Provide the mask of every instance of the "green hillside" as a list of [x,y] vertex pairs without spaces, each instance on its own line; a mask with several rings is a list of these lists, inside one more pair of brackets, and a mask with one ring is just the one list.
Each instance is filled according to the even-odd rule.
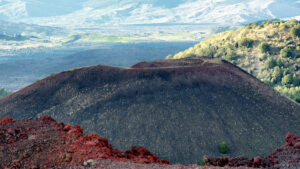
[[260,25],[256,23],[243,27],[238,30],[224,32],[213,36],[186,50],[175,55],[168,55],[168,59],[173,59],[189,57],[205,56],[222,58],[242,68],[262,81],[274,87],[275,89],[300,103],[300,22],[295,19],[287,22],[281,21],[272,21],[264,22]]

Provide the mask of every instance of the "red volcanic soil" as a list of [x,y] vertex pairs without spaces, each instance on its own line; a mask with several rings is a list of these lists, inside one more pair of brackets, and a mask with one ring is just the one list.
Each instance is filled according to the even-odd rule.
[[86,166],[95,163],[94,159],[107,159],[122,162],[148,163],[169,164],[169,160],[162,160],[143,147],[138,147],[132,146],[131,150],[124,151],[113,148],[111,144],[109,144],[107,139],[95,134],[84,134],[83,129],[79,126],[73,126],[66,124],[58,123],[50,117],[42,117],[37,119],[17,120],[19,121],[14,120],[9,117],[5,117],[0,120],[0,168],[56,168],[73,167]]
[[250,159],[241,157],[231,158],[204,158],[205,162],[207,166],[201,167],[197,164],[186,166],[178,164],[174,165],[170,165],[169,161],[160,159],[145,148],[132,146],[131,150],[124,151],[114,148],[109,144],[107,139],[95,134],[84,134],[83,129],[79,126],[73,126],[66,124],[58,123],[50,117],[43,117],[36,119],[19,120],[17,121],[9,117],[5,117],[0,120],[0,168],[91,168],[171,168],[175,169],[184,168],[230,168],[234,167],[243,168],[251,167],[256,168],[300,168],[300,138],[290,133],[285,137],[286,145],[282,147],[265,157],[258,157]]
[[219,167],[226,166],[236,167],[239,166],[247,166],[257,168],[288,168],[295,169],[300,168],[300,137],[297,136],[292,134],[288,133],[285,139],[286,143],[287,144],[282,147],[277,149],[276,150],[265,157],[257,157],[250,159],[248,159],[244,157],[230,158],[205,158],[205,161],[206,165],[221,166]]

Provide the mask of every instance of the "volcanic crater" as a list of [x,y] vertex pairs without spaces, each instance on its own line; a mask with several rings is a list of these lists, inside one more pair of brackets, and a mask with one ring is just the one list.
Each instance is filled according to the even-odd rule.
[[79,68],[52,75],[14,93],[0,100],[0,117],[9,116],[15,119],[23,119],[50,116],[60,121],[74,125],[80,124],[89,133],[94,132],[109,139],[113,146],[120,149],[129,149],[132,145],[143,146],[163,159],[168,159],[172,163],[191,164],[200,162],[203,156],[222,156],[219,151],[219,145],[223,140],[228,144],[229,150],[227,155],[252,157],[263,153],[268,154],[276,148],[284,144],[283,139],[288,132],[300,135],[300,105],[277,92],[269,86],[264,84],[246,72],[226,61],[217,59],[205,58],[188,58],[175,60],[163,60],[139,63],[129,68],[112,67],[100,65],[96,66]]

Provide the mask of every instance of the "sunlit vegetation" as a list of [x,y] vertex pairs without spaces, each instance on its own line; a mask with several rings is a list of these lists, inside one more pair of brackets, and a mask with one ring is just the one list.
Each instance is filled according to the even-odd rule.
[[10,95],[12,92],[9,91],[2,87],[1,89],[0,87],[0,98]]
[[258,23],[250,24],[237,30],[224,32],[213,36],[188,49],[173,56],[168,56],[168,59],[177,58],[204,56],[219,58],[225,59],[247,71],[262,81],[268,84],[289,97],[300,103],[300,94],[299,90],[300,82],[300,21],[294,19],[288,22],[282,21],[270,21],[259,24]]

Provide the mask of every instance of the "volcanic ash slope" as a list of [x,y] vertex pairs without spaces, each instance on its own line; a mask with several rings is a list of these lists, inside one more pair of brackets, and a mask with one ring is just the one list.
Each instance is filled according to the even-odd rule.
[[174,163],[190,164],[200,162],[203,155],[214,156],[221,156],[218,146],[223,140],[228,144],[230,156],[256,156],[264,153],[266,154],[285,143],[281,139],[289,132],[300,135],[300,105],[280,94],[234,65],[222,60],[203,58],[187,58],[176,60],[165,60],[139,63],[129,68],[122,68],[103,66],[102,65],[71,70],[60,73],[39,81],[11,95],[0,100],[0,116],[3,117],[8,115],[16,119],[22,119],[31,117],[50,116],[58,120],[75,125],[79,124],[85,128],[87,132],[95,132],[111,140],[112,145],[121,149],[128,149],[132,145],[143,146],[163,159],[167,159]]

